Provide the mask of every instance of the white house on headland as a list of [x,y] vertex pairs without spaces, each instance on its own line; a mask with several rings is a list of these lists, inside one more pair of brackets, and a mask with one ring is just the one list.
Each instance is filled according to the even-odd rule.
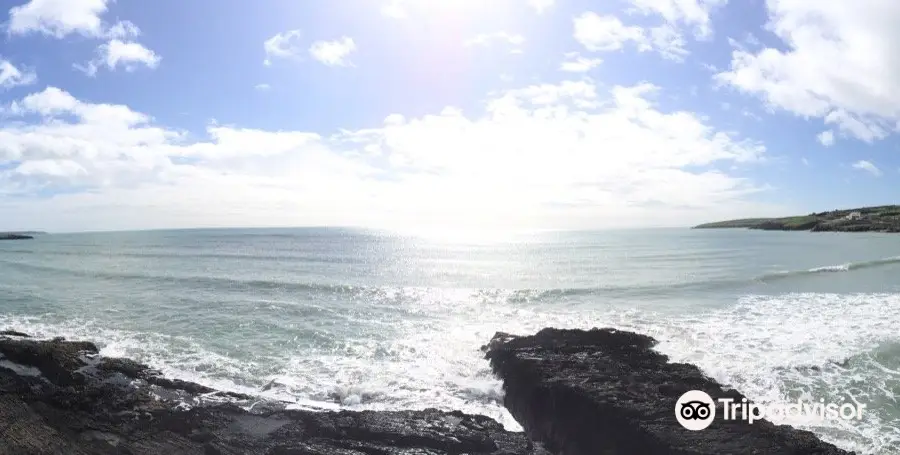
[[862,212],[854,211],[849,214],[844,218],[847,220],[861,220],[864,216],[860,213]]

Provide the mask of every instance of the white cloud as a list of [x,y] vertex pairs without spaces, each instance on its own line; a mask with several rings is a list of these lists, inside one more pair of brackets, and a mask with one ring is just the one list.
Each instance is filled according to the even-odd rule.
[[817,139],[823,146],[828,147],[832,146],[835,142],[834,133],[830,130],[826,130],[817,135]]
[[553,7],[555,3],[555,0],[528,0],[529,6],[531,6],[538,14],[542,14],[546,11]]
[[78,33],[90,36],[101,36],[103,32],[103,26],[100,16],[106,12],[108,0],[32,0],[23,5],[12,7],[9,11],[10,18],[8,28],[8,33],[19,35],[31,33],[41,33],[60,38],[72,33]]
[[50,87],[12,103],[6,110],[8,115],[37,115],[44,119],[41,123],[34,124],[10,123],[0,129],[0,162],[20,162],[15,168],[0,172],[0,192],[28,194],[43,188],[94,187],[122,188],[155,179],[152,170],[162,165],[165,158],[149,150],[153,147],[179,140],[178,133],[149,125],[152,118],[119,105],[85,103],[59,88]]
[[587,58],[582,56],[577,52],[572,52],[565,54],[565,61],[561,64],[560,71],[580,73],[587,72],[601,64],[603,60],[599,58]]
[[265,83],[256,84],[254,88],[259,91],[267,91],[271,89],[271,87],[269,84]]
[[624,25],[618,17],[609,15],[605,16],[592,12],[586,12],[575,18],[575,38],[589,50],[596,51],[607,51],[623,49],[628,42],[634,44],[639,52],[654,50],[659,52],[664,58],[681,62],[688,53],[684,29],[691,29],[694,38],[705,40],[712,36],[711,15],[712,11],[726,4],[728,0],[628,0],[632,7],[627,12],[658,18],[662,21],[657,25],[646,27],[631,25]]
[[32,71],[22,71],[6,59],[0,59],[0,87],[9,88],[33,84],[37,79],[36,74]]
[[157,54],[138,43],[132,42],[125,42],[115,39],[101,46],[104,56],[104,62],[109,69],[115,69],[120,64],[130,71],[134,64],[142,64],[150,68],[156,68],[161,59]]
[[668,23],[673,26],[681,24],[693,28],[696,38],[708,38],[712,32],[710,15],[713,10],[726,4],[728,0],[627,0],[634,6],[634,10],[647,14],[660,16]]
[[46,178],[68,178],[87,174],[87,171],[79,164],[74,161],[65,159],[37,159],[23,163],[16,168],[16,172],[20,175],[28,177],[36,176]]
[[9,11],[9,19],[7,32],[12,35],[24,35],[32,33],[38,33],[57,38],[63,38],[71,34],[79,34],[93,38],[124,39],[135,37],[140,34],[139,28],[129,21],[119,21],[111,26],[104,24],[102,17],[108,10],[109,0],[32,0],[22,5],[12,7]]
[[836,109],[825,115],[824,120],[826,124],[836,124],[842,132],[853,136],[868,143],[872,143],[876,140],[885,138],[888,134],[886,130],[881,126],[877,124],[864,122],[842,110]]
[[110,125],[119,124],[130,127],[136,125],[147,123],[151,120],[148,116],[133,111],[126,106],[105,104],[91,104],[79,100],[64,90],[54,87],[49,87],[44,90],[28,95],[10,104],[9,111],[15,114],[38,114],[49,117],[64,115],[74,115],[84,122]]
[[661,54],[665,58],[677,61],[683,61],[684,57],[689,53],[686,48],[686,42],[683,36],[679,30],[673,26],[667,24],[648,29],[648,34],[650,46]]
[[516,53],[522,53],[521,49],[517,47],[520,46],[526,41],[525,37],[519,34],[512,34],[505,32],[494,32],[496,33],[480,34],[471,39],[467,40],[465,43],[466,46],[488,46],[496,42],[504,43],[514,47],[513,52]]
[[95,75],[99,67],[105,66],[112,70],[120,65],[128,71],[133,71],[139,64],[153,69],[158,66],[160,58],[157,54],[138,43],[130,40],[140,35],[140,29],[131,21],[119,21],[108,28],[100,17],[107,12],[109,0],[32,0],[27,3],[10,9],[10,19],[7,31],[13,35],[22,35],[32,33],[40,33],[57,38],[62,38],[75,33],[94,38],[105,38],[109,40],[97,48],[97,57],[83,65],[77,64],[73,66],[91,76]]
[[612,51],[622,49],[627,42],[634,42],[644,46],[646,39],[642,27],[632,26],[625,26],[617,16],[602,16],[593,12],[586,12],[574,18],[574,38],[590,51]]
[[123,39],[123,40],[140,36],[141,32],[139,28],[136,25],[129,21],[119,21],[107,30],[106,37],[110,39]]
[[868,172],[877,177],[882,175],[882,171],[872,163],[869,161],[863,160],[859,160],[851,166],[856,169],[862,170]]
[[272,65],[272,58],[289,58],[298,57],[304,50],[301,42],[302,32],[296,29],[278,33],[264,42],[264,48],[266,56],[264,62],[265,65]]
[[[0,210],[24,223],[51,229],[116,229],[246,224],[248,218],[261,225],[457,225],[464,221],[483,226],[588,227],[646,224],[685,224],[712,218],[744,215],[746,210],[764,210],[745,199],[761,188],[752,182],[716,169],[751,164],[765,157],[763,145],[718,130],[693,113],[658,109],[653,101],[659,89],[648,84],[601,91],[590,81],[572,81],[523,87],[489,97],[484,113],[469,116],[452,107],[421,117],[389,116],[382,125],[324,136],[305,131],[265,131],[210,124],[206,138],[191,138],[183,132],[154,124],[151,118],[125,106],[90,103],[53,87],[11,103],[7,113],[43,117],[37,124],[11,122],[0,126],[0,161],[19,161],[18,167],[0,171],[0,192],[21,197],[0,199]],[[71,190],[49,198],[37,197],[37,190]]]
[[84,65],[76,65],[74,67],[93,77],[102,66],[112,71],[119,67],[128,72],[136,70],[140,65],[153,70],[158,67],[161,60],[160,56],[153,51],[136,42],[128,42],[117,39],[113,39],[97,47],[97,57]]
[[310,55],[316,60],[328,66],[353,66],[348,58],[357,48],[355,43],[352,38],[346,36],[333,41],[318,41],[313,43],[309,49]]
[[802,159],[801,157],[801,161],[803,165],[808,166],[810,163],[807,158],[803,157]]
[[655,50],[666,58],[679,61],[688,53],[685,48],[685,40],[677,29],[669,25],[663,25],[646,29],[636,26],[627,26],[616,16],[603,16],[593,12],[586,12],[574,18],[574,38],[588,50],[596,52],[604,52],[620,50],[630,43],[634,45],[639,52]]
[[740,90],[760,97],[768,105],[800,116],[821,118],[826,124],[835,124],[843,134],[868,142],[876,141],[895,131],[900,117],[900,68],[896,56],[900,54],[900,30],[895,25],[900,19],[900,3],[889,0],[864,0],[853,3],[852,8],[841,2],[822,2],[810,0],[771,0],[766,3],[769,16],[768,28],[783,40],[785,46],[764,48],[754,52],[743,49],[734,49],[730,69],[718,75],[719,80]]

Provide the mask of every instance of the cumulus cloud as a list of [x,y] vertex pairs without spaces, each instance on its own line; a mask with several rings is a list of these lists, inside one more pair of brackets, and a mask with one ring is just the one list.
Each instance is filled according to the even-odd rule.
[[157,68],[161,60],[160,56],[153,51],[136,42],[113,39],[99,46],[97,50],[97,57],[83,65],[75,65],[75,68],[80,70],[93,77],[97,72],[99,68],[105,67],[112,71],[119,67],[123,68],[126,72],[131,72],[142,66],[151,69]]
[[302,35],[300,30],[296,29],[278,33],[268,39],[264,43],[265,56],[264,65],[271,65],[274,58],[294,58],[300,56],[304,49],[301,41]]
[[133,23],[129,21],[119,21],[107,30],[106,37],[110,39],[129,39],[138,37],[141,33],[140,29]]
[[728,0],[628,0],[632,5],[634,11],[663,18],[667,23],[673,26],[683,26],[692,28],[695,36],[702,39],[712,35],[711,14],[715,9],[725,5]]
[[664,58],[680,62],[689,54],[685,32],[689,31],[695,39],[708,40],[713,33],[711,16],[714,10],[726,4],[728,0],[626,0],[631,6],[626,12],[629,16],[640,15],[659,20],[656,25],[650,26],[625,25],[618,17],[611,15],[603,15],[593,12],[585,12],[575,18],[575,38],[590,51],[611,51],[623,49],[629,44],[635,46],[639,52],[654,51],[659,52]]
[[140,33],[135,25],[129,21],[119,21],[110,26],[103,22],[102,16],[108,11],[109,0],[31,0],[25,4],[13,7],[9,11],[9,20],[7,28],[7,32],[12,35],[25,35],[33,33],[38,33],[60,39],[72,34],[77,34],[94,38],[123,39],[136,36]]
[[7,31],[12,35],[23,35],[31,33],[39,33],[60,39],[72,34],[79,34],[93,38],[99,38],[108,40],[97,48],[95,58],[87,63],[73,66],[93,77],[102,66],[112,70],[120,66],[127,71],[133,71],[138,65],[156,69],[161,59],[157,53],[132,40],[140,35],[140,29],[130,21],[119,21],[108,27],[101,18],[108,10],[109,0],[32,0],[25,4],[11,8],[9,12],[10,19]]
[[590,51],[610,51],[622,49],[627,42],[634,42],[642,45],[646,39],[642,28],[635,26],[625,26],[617,16],[603,16],[593,12],[586,12],[574,18],[574,38]]
[[73,33],[78,33],[90,36],[101,36],[104,32],[101,16],[107,11],[108,0],[32,0],[23,5],[12,7],[9,11],[9,19],[8,32],[15,35],[22,35],[32,33],[40,33],[58,38],[61,38]]
[[353,66],[352,62],[350,62],[349,57],[357,48],[355,43],[352,38],[345,36],[339,39],[331,41],[318,41],[313,43],[309,49],[310,55],[316,60],[328,66]]
[[866,160],[859,160],[851,166],[856,169],[865,171],[877,177],[882,175],[882,171],[875,165],[871,162]]
[[13,87],[33,84],[37,79],[36,74],[32,71],[26,70],[24,71],[18,68],[9,61],[4,59],[0,59],[0,87],[8,89]]
[[576,52],[565,53],[565,59],[560,68],[561,71],[569,72],[582,73],[587,72],[603,63],[603,60],[599,58],[587,58],[580,55],[582,54]]
[[842,135],[870,142],[881,140],[897,130],[900,113],[900,33],[895,25],[900,18],[900,3],[889,0],[865,0],[851,4],[840,2],[821,2],[810,0],[771,0],[766,3],[769,20],[768,28],[784,42],[780,47],[766,47],[752,52],[742,48],[733,51],[729,69],[717,75],[718,80],[746,93],[757,96],[773,109],[779,109],[803,117],[820,118],[826,124],[834,124]]
[[[421,117],[388,116],[382,124],[325,135],[301,131],[269,131],[210,124],[203,138],[156,124],[150,117],[122,105],[91,103],[52,86],[7,105],[7,114],[23,119],[0,126],[0,163],[14,163],[0,171],[0,192],[20,197],[0,201],[0,209],[27,224],[41,224],[47,228],[114,229],[248,224],[279,225],[457,225],[461,223],[548,227],[585,227],[685,223],[718,216],[737,216],[750,208],[747,198],[762,187],[722,170],[761,162],[766,150],[760,143],[718,130],[691,112],[661,110],[654,102],[660,89],[652,85],[618,86],[604,92],[588,81],[569,81],[556,84],[533,85],[499,93],[485,100],[486,110],[474,116],[452,107]],[[38,197],[39,190],[63,191],[52,198]],[[37,116],[37,124],[23,121]]]
[[625,25],[618,17],[610,15],[602,15],[592,12],[586,12],[574,18],[574,38],[589,51],[598,52],[605,52],[621,50],[628,45],[634,45],[639,52],[657,51],[666,58],[679,61],[688,53],[685,47],[685,42],[678,30],[669,25],[663,25],[646,29],[641,27]]
[[817,139],[823,146],[828,147],[832,146],[835,142],[834,134],[831,130],[826,130],[817,135]]

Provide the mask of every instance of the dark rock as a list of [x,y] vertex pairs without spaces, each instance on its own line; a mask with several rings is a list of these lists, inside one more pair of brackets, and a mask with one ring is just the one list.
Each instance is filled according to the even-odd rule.
[[30,338],[30,335],[20,332],[12,330],[3,330],[5,331],[0,331],[0,336],[13,336],[26,338]]
[[34,237],[30,235],[19,234],[9,233],[0,233],[0,240],[23,240],[34,239]]
[[0,355],[14,362],[35,367],[46,377],[53,382],[65,385],[78,381],[80,376],[76,375],[77,370],[85,365],[82,356],[86,354],[95,354],[99,351],[94,344],[89,342],[66,342],[59,338],[48,341],[42,341],[27,339],[0,339]]
[[[504,380],[506,407],[523,426],[531,439],[542,442],[554,453],[570,455],[624,455],[687,454],[846,455],[851,454],[818,439],[813,433],[757,420],[752,425],[740,420],[714,420],[710,427],[700,431],[689,431],[680,426],[675,417],[675,404],[682,394],[690,390],[702,390],[714,398],[732,398],[739,402],[744,396],[734,390],[727,390],[692,365],[669,363],[668,357],[651,349],[657,342],[648,336],[611,329],[595,329],[590,331],[545,329],[534,336],[519,337],[498,333],[486,350],[494,372]],[[722,404],[718,403],[717,415],[722,416]]]
[[251,455],[255,454],[386,455],[390,454],[427,455],[550,455],[546,451],[528,441],[524,434],[507,432],[496,422],[486,417],[434,410],[382,412],[319,412],[288,410],[279,403],[249,407],[251,397],[238,394],[224,394],[199,384],[164,378],[159,372],[132,360],[103,358],[93,343],[56,340],[48,341],[0,337],[0,355],[4,361],[0,369],[0,455],[95,455],[192,454]]

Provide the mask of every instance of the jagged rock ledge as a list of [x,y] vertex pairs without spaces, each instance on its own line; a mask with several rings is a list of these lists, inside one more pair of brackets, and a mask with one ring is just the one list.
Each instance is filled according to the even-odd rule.
[[[751,425],[741,421],[714,420],[709,428],[699,431],[687,431],[675,419],[675,404],[682,394],[690,390],[703,390],[714,399],[729,397],[739,402],[744,396],[733,390],[727,391],[693,365],[670,363],[668,357],[651,349],[657,343],[651,337],[613,329],[575,330],[544,329],[535,335],[519,337],[498,333],[484,349],[494,371],[504,382],[506,407],[523,426],[532,440],[541,442],[553,453],[569,455],[741,454],[791,454],[848,455],[852,454],[820,440],[812,433],[783,425],[777,426],[767,421],[756,421]],[[723,415],[720,407],[715,415]]]
[[287,409],[274,403],[253,402],[254,398],[238,394],[225,394],[197,384],[165,378],[159,372],[131,360],[100,357],[94,343],[53,340],[35,340],[20,332],[0,331],[0,455],[106,455],[179,454],[360,455],[414,454],[419,455],[461,454],[480,455],[549,455],[546,451],[528,441],[523,434],[504,431],[498,423],[486,417],[433,410],[385,412],[317,412]]

